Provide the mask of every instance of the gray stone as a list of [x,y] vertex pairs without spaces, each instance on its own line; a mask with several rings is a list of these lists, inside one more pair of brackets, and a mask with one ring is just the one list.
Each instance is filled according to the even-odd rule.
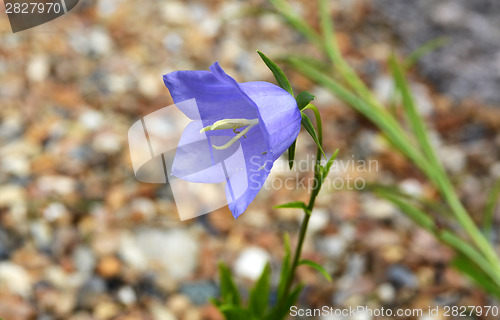
[[500,105],[500,92],[498,88],[500,84],[499,60],[500,42],[500,25],[497,20],[500,13],[500,2],[496,0],[448,0],[444,1],[422,0],[411,1],[389,0],[372,0],[373,8],[378,12],[381,19],[380,23],[385,25],[389,24],[391,29],[398,37],[404,50],[407,54],[421,46],[428,41],[440,37],[445,37],[449,40],[447,45],[423,57],[419,64],[419,71],[436,86],[438,90],[457,99],[476,98],[492,104]]

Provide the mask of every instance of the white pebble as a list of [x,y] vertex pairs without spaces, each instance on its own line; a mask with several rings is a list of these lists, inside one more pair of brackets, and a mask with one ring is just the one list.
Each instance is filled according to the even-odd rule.
[[418,180],[410,178],[404,180],[400,183],[400,187],[402,191],[410,195],[418,197],[418,196],[422,196],[423,192],[423,189],[421,184]]
[[268,252],[263,249],[259,247],[249,247],[243,250],[236,261],[234,267],[235,272],[238,276],[246,278],[253,280],[257,280],[261,274],[264,269],[265,265],[270,261],[270,256]]
[[50,70],[50,66],[49,61],[47,57],[43,55],[37,55],[30,59],[28,63],[26,71],[26,75],[28,79],[34,82],[40,82],[46,79],[49,74]]
[[198,253],[199,249],[197,240],[194,235],[185,230],[179,229],[166,230],[144,229],[138,233],[136,240],[148,261],[150,265],[161,265],[171,277],[178,280],[184,279],[190,277],[196,269],[198,262]]
[[313,234],[324,229],[328,224],[329,220],[329,215],[328,210],[324,209],[315,209],[312,213],[309,221],[308,230],[311,234]]
[[123,286],[125,287],[121,287],[118,292],[118,297],[121,302],[126,305],[129,305],[135,303],[136,299],[136,295],[134,290],[129,286]]
[[29,296],[31,292],[31,284],[29,276],[25,269],[20,266],[10,262],[0,262],[0,286],[4,286],[11,292],[19,295],[25,297]]
[[376,219],[387,219],[392,217],[396,214],[397,210],[391,203],[385,200],[373,197],[374,196],[367,196],[362,204],[363,210],[367,216]]
[[79,121],[83,126],[92,131],[99,129],[102,126],[103,122],[103,117],[101,113],[97,111],[93,110],[88,110],[83,113],[79,116]]

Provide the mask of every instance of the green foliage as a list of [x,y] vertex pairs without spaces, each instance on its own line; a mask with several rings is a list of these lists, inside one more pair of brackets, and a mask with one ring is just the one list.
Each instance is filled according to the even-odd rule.
[[267,318],[264,318],[264,320],[279,320],[286,319],[286,318],[289,314],[290,307],[296,304],[301,293],[304,287],[304,285],[300,284],[293,289],[287,297],[286,296],[285,302],[281,307],[278,305],[275,307]]
[[[493,266],[472,246],[466,241],[448,230],[442,228],[438,228],[436,224],[428,214],[419,209],[417,205],[410,202],[399,194],[386,188],[375,188],[375,192],[381,197],[391,202],[396,206],[418,225],[431,233],[440,240],[456,251],[461,258],[459,264],[453,264],[456,268],[463,272],[467,270],[473,270],[484,279],[488,279],[487,283],[496,284],[497,288],[500,288],[500,279],[499,275]],[[488,288],[483,286],[484,281],[475,281],[480,285],[488,292],[495,293]],[[465,266],[469,262],[470,266]]]
[[[269,264],[266,265],[261,275],[250,290],[248,301],[246,305],[240,301],[239,295],[229,270],[222,262],[219,267],[221,298],[218,300],[212,300],[212,302],[224,316],[226,320],[279,320],[285,319],[289,312],[290,307],[295,304],[303,287],[302,285],[298,285],[294,289],[285,299],[286,303],[282,305],[269,306],[269,302],[271,291],[271,269]],[[289,244],[289,240],[285,239],[285,255],[283,259],[283,263],[281,275],[281,279],[279,284],[278,295],[286,294],[284,290],[286,279],[290,271],[290,259],[291,253]],[[236,295],[239,299],[233,299]]]
[[283,297],[284,294],[286,289],[286,282],[288,277],[291,270],[291,251],[290,238],[288,233],[284,233],[284,247],[285,251],[282,263],[280,275],[280,280],[278,286],[278,297]]
[[222,302],[225,304],[237,306],[241,306],[241,300],[239,292],[232,278],[231,272],[227,266],[223,263],[219,263],[220,286]]
[[492,282],[490,277],[484,273],[484,272],[481,268],[477,266],[477,263],[464,255],[457,255],[452,262],[452,265],[458,270],[465,274],[477,285],[481,287],[491,294],[497,296],[495,297],[500,298],[500,288]]
[[[437,39],[426,44],[416,51],[401,64],[393,56],[389,61],[395,84],[395,92],[401,96],[401,105],[407,123],[403,123],[380,102],[342,56],[337,43],[328,0],[319,0],[319,8],[320,34],[313,28],[284,0],[270,0],[276,12],[298,32],[324,53],[330,63],[327,67],[321,66],[317,59],[295,55],[288,55],[283,58],[295,70],[330,91],[349,106],[363,115],[377,126],[392,146],[411,161],[433,184],[447,207],[445,211],[450,212],[462,230],[451,229],[444,226],[437,227],[434,216],[418,208],[413,201],[396,192],[392,192],[378,188],[377,194],[392,202],[420,226],[432,233],[437,238],[457,252],[456,267],[464,273],[472,277],[475,282],[487,291],[498,296],[500,289],[500,260],[492,245],[480,230],[462,204],[430,141],[425,121],[418,112],[406,78],[406,72],[419,58],[445,43],[444,39]],[[500,192],[500,183],[491,191],[485,211],[483,227],[488,235],[491,229],[493,212]],[[313,140],[321,142],[320,136],[316,139]],[[433,202],[425,199],[425,203]]]
[[252,289],[250,293],[249,300],[249,308],[251,312],[255,317],[259,319],[263,318],[265,314],[268,307],[268,303],[270,294],[270,267],[267,263],[260,277]]
[[[291,253],[290,240],[288,234],[284,234],[284,253],[279,281],[277,291],[278,299],[283,298],[284,304],[280,305],[269,306],[270,295],[272,291],[271,278],[271,269],[268,263],[259,278],[250,290],[247,304],[241,300],[239,292],[235,284],[229,269],[224,263],[219,263],[220,291],[220,299],[212,299],[212,302],[224,316],[226,320],[283,320],[288,316],[290,307],[294,305],[297,301],[303,286],[301,285],[296,286],[288,295],[286,292],[286,288],[288,277],[292,271],[291,267]],[[306,262],[302,263],[308,265],[318,270],[322,267],[314,266]]]

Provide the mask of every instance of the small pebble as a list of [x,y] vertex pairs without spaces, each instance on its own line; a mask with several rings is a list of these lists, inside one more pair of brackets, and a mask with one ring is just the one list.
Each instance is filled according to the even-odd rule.
[[259,247],[255,247],[251,246],[251,247],[246,248],[242,251],[237,259],[234,264],[234,270],[236,275],[253,280],[258,279],[264,269],[265,265],[270,261],[270,256],[268,252],[263,249]]

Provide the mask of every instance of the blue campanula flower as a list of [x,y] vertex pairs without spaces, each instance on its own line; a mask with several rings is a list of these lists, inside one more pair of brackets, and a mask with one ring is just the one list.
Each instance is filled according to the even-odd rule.
[[[186,127],[179,142],[172,166],[172,175],[188,181],[200,183],[216,183],[225,182],[226,197],[230,210],[235,218],[242,214],[253,200],[264,184],[275,160],[287,150],[296,138],[300,130],[301,122],[301,114],[294,97],[281,88],[271,83],[259,81],[255,82],[238,83],[223,70],[217,62],[210,67],[210,71],[177,71],[164,75],[164,82],[178,108],[193,121]],[[242,151],[243,157],[233,157],[238,150]],[[180,103],[194,98],[194,103]]]

